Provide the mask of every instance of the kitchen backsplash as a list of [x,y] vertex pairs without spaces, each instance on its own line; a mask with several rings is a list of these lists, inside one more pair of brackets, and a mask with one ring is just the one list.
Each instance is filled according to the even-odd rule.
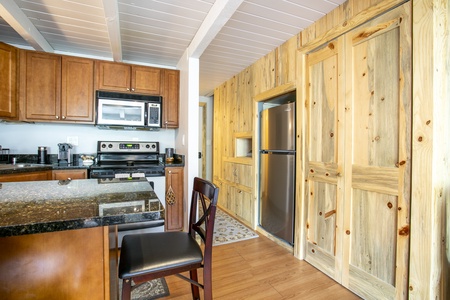
[[165,129],[163,128],[159,131],[139,131],[117,130],[101,130],[92,125],[52,124],[3,123],[0,123],[0,145],[5,148],[9,148],[9,155],[20,154],[37,154],[37,148],[40,146],[46,146],[50,155],[58,155],[58,143],[72,143],[74,140],[79,145],[73,145],[72,154],[87,154],[96,153],[97,149],[97,141],[101,140],[124,141],[155,141],[160,143],[160,153],[164,152],[165,148],[174,147],[175,143],[175,129]]

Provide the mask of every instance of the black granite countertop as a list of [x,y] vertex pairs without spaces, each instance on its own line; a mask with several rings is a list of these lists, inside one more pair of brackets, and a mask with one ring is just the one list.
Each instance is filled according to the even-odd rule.
[[48,181],[13,182],[0,184],[0,237],[84,228],[122,224],[164,219],[164,208],[147,180],[91,179],[63,181],[54,180]]

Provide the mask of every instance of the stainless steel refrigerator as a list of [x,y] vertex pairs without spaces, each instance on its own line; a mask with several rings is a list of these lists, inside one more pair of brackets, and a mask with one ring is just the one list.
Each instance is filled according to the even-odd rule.
[[261,112],[261,136],[260,159],[260,224],[266,231],[287,242],[293,246],[294,240],[295,175],[295,161],[296,157],[295,138],[296,131],[295,126],[295,103],[289,103],[266,109]]

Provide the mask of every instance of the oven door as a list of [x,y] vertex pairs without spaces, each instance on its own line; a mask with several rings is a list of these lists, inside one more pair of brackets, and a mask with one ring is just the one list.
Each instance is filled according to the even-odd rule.
[[97,104],[97,112],[96,125],[115,125],[138,126],[145,126],[145,102],[129,101],[116,100],[108,99],[98,99]]

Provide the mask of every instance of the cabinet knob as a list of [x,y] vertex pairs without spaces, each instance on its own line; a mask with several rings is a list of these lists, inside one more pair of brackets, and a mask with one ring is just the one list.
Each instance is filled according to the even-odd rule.
[[62,119],[66,119],[66,117],[64,116],[62,116]]
[[130,89],[128,88],[125,90],[130,91]]
[[59,119],[59,116],[55,116],[56,119]]
[[135,89],[134,88],[131,89],[134,93]]

